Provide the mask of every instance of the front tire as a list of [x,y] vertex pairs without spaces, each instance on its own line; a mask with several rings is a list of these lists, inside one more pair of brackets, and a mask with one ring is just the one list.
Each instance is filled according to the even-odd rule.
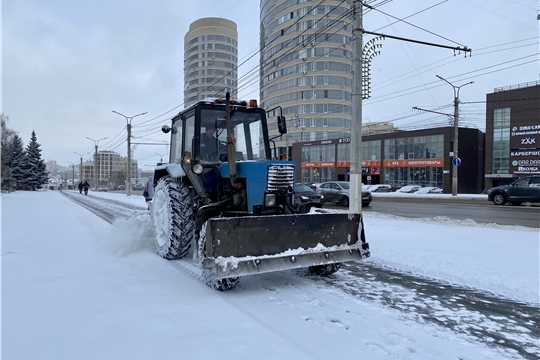
[[206,236],[207,222],[205,222],[202,227],[200,233],[198,244],[198,254],[199,264],[202,271],[205,282],[208,286],[216,290],[221,291],[227,291],[232,289],[236,287],[239,283],[241,277],[235,277],[216,280],[209,280],[209,275],[208,271],[204,267],[203,261],[205,257]]
[[349,198],[345,196],[343,196],[341,200],[341,202],[342,206],[347,207],[349,206]]
[[169,175],[160,179],[155,189],[151,213],[154,226],[155,242],[157,253],[165,259],[174,260],[184,258],[188,253],[195,235],[195,222],[193,214],[193,206],[189,187],[185,184],[174,181]]
[[501,193],[496,193],[493,198],[493,201],[495,205],[504,205],[506,201],[506,200],[503,194]]

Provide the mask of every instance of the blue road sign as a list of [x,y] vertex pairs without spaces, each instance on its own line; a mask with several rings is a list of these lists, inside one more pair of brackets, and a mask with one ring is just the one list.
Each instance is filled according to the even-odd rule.
[[454,157],[452,161],[452,164],[456,166],[459,166],[461,163],[461,159],[458,157]]

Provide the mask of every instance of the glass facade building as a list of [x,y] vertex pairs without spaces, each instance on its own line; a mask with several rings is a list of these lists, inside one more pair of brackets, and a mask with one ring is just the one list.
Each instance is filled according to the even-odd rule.
[[238,75],[237,71],[238,61],[238,37],[236,24],[229,20],[221,18],[203,18],[192,23],[184,38],[184,108],[207,97],[224,97],[226,92],[230,92],[232,98],[237,98],[237,87]]
[[[452,166],[450,152],[453,145],[453,126],[410,131],[400,131],[362,136],[362,184],[390,184],[394,189],[408,185],[414,185],[440,187],[445,192],[451,192]],[[349,181],[350,173],[350,137],[345,138],[295,143],[292,147],[292,160],[299,164],[296,174],[298,181],[314,183],[329,181]],[[479,193],[483,190],[484,150],[485,135],[479,130],[470,128],[459,128],[461,161],[458,177],[460,193]]]
[[540,92],[540,80],[496,88],[493,92],[486,95],[486,132],[485,189],[510,183],[521,177],[533,175],[540,175],[540,110],[538,99]]
[[[276,145],[283,147],[298,141],[311,141],[332,139],[349,136],[351,119],[352,54],[351,35],[352,31],[350,9],[352,0],[342,1],[327,0],[322,6],[307,0],[261,0],[260,52],[260,105],[267,110],[280,106],[288,124],[288,134],[281,139],[276,139]],[[269,112],[269,126],[271,134],[277,133],[275,116],[280,115],[278,110]]]

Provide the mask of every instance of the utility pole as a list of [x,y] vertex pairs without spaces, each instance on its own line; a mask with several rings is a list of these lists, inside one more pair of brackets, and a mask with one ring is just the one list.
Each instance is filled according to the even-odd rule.
[[94,141],[95,145],[94,165],[94,175],[95,187],[95,191],[98,191],[98,182],[99,184],[98,177],[98,145],[99,141],[106,139],[107,139],[107,137],[97,140],[91,139],[93,138],[85,137],[88,139]]
[[72,183],[74,187],[74,173],[75,175],[74,171],[75,163],[73,162],[67,162],[72,165]]
[[361,212],[362,183],[362,88],[362,75],[363,61],[362,57],[363,41],[363,6],[361,0],[353,0],[353,19],[352,42],[353,63],[352,66],[353,73],[352,90],[351,98],[352,102],[351,111],[351,136],[350,181],[350,194],[349,211],[353,213],[357,213]]
[[80,156],[80,164],[79,181],[82,182],[83,172],[83,157],[86,155],[90,153],[91,152],[84,153],[86,154],[80,154],[76,152],[73,152],[76,154]]
[[466,85],[473,84],[473,81],[457,86],[454,85],[439,75],[435,75],[440,79],[444,81],[453,87],[454,91],[454,131],[453,154],[453,158],[452,162],[453,166],[452,179],[452,196],[457,196],[458,190],[458,167],[461,161],[458,156],[458,146],[459,112],[459,92],[460,88]]
[[126,119],[127,123],[127,163],[128,161],[127,170],[127,196],[131,196],[131,141],[131,121],[133,118],[138,116],[147,114],[147,112],[142,113],[129,117],[122,114],[118,112],[113,110],[112,112],[124,117]]

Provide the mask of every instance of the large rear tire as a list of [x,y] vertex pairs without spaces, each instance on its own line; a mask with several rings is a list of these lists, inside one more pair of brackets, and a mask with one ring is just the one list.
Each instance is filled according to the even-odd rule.
[[240,277],[236,277],[217,280],[209,280],[208,272],[204,269],[203,262],[205,256],[204,251],[206,243],[206,234],[207,222],[205,222],[202,227],[200,233],[198,244],[198,254],[199,264],[201,268],[205,282],[208,286],[216,290],[221,291],[227,291],[232,289],[236,287],[240,281]]
[[160,179],[155,189],[151,211],[154,227],[155,241],[157,253],[164,258],[171,260],[181,259],[187,255],[195,235],[195,222],[193,214],[192,198],[187,184],[175,182],[169,175]]

